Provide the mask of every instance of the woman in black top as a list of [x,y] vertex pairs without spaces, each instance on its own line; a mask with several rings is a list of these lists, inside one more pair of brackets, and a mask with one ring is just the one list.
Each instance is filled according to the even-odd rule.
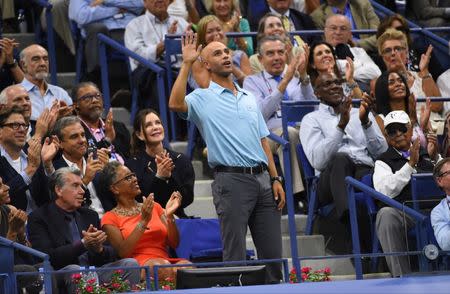
[[131,159],[126,162],[131,171],[135,172],[143,194],[146,196],[153,192],[155,201],[164,207],[174,191],[179,191],[182,196],[182,204],[175,214],[181,218],[187,218],[183,209],[193,202],[193,191],[195,176],[193,167],[190,160],[183,154],[175,152],[167,148],[163,145],[164,137],[164,127],[158,114],[153,109],[144,109],[139,112],[134,122],[134,127],[131,144]]

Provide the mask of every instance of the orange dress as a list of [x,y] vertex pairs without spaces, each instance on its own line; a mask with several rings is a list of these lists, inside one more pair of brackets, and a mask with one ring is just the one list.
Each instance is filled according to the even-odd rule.
[[[168,254],[167,235],[167,228],[163,223],[160,218],[164,211],[162,207],[157,203],[155,201],[153,208],[151,221],[147,224],[147,228],[139,240],[130,256],[131,257],[136,259],[141,266],[149,259],[160,258],[167,260],[172,263],[176,263],[183,259],[177,258],[169,258]],[[123,238],[126,239],[132,232],[141,219],[141,215],[139,214],[135,216],[125,216],[119,215],[112,211],[108,211],[102,218],[101,223],[102,226],[107,225],[112,225],[118,228],[121,232]]]

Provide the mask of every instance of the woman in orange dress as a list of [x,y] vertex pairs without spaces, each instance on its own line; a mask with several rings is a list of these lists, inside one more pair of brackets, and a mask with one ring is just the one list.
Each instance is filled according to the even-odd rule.
[[[170,258],[168,254],[168,247],[175,248],[179,245],[179,235],[174,218],[174,213],[181,203],[182,195],[178,192],[173,192],[164,209],[154,201],[153,194],[143,198],[143,203],[138,203],[134,198],[141,194],[136,175],[125,166],[115,161],[107,164],[101,174],[101,181],[104,186],[109,188],[117,200],[117,206],[105,214],[101,220],[102,228],[106,233],[111,244],[115,249],[120,257],[131,257],[136,259],[141,266],[150,266],[152,273],[154,265],[189,263],[189,261],[178,258]],[[161,268],[158,273],[161,280],[168,278],[175,280],[177,268]],[[144,278],[144,270],[141,277]]]

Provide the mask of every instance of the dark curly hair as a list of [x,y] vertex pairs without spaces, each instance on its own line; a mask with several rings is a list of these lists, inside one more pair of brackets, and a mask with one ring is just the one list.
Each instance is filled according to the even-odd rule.
[[314,67],[314,51],[316,47],[320,45],[324,45],[328,47],[331,51],[332,54],[335,61],[335,64],[333,70],[336,76],[338,77],[342,77],[342,76],[337,66],[336,60],[336,56],[334,48],[328,42],[324,41],[314,41],[310,48],[310,51],[307,68],[307,72],[310,77],[310,79],[313,86],[319,74],[317,70]]

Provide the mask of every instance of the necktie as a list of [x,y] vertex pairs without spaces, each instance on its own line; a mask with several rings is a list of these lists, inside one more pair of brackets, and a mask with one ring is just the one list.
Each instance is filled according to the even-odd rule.
[[70,222],[70,229],[72,238],[72,242],[75,242],[81,240],[80,235],[74,215],[70,215],[69,217],[71,221]]
[[410,156],[410,151],[400,151],[402,155],[405,159],[408,159]]
[[[282,79],[281,75],[274,75],[273,78],[277,83],[278,85]],[[285,101],[289,100],[289,98],[286,89],[283,94],[283,100]]]
[[[282,19],[283,26],[287,32],[289,32],[293,31],[291,28],[291,24],[288,17],[285,14],[284,16],[283,14]],[[295,41],[296,42],[298,47],[303,48],[304,42],[299,35],[294,35],[293,37]],[[294,29],[295,31],[295,28]]]

